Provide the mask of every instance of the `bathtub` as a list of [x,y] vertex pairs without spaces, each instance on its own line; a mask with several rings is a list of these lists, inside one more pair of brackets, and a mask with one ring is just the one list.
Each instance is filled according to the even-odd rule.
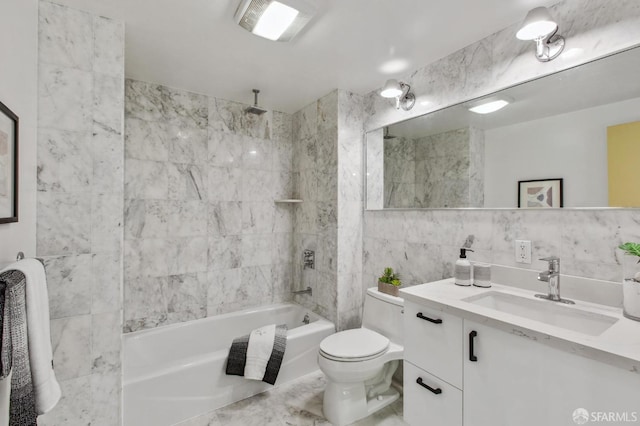
[[[275,386],[286,383],[318,369],[317,354],[321,340],[335,332],[334,324],[295,304],[277,304],[207,318],[123,335],[123,426],[168,426],[273,388],[270,384],[225,374],[226,360],[229,348],[233,339],[250,333],[253,329],[270,324],[287,324],[288,328],[286,352]],[[305,325],[302,320],[307,313],[312,321]]]

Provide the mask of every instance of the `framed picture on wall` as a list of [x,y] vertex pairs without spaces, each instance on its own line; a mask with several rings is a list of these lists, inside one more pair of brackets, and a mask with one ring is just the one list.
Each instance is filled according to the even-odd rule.
[[7,106],[0,102],[0,224],[5,223],[18,222],[18,139],[19,119]]
[[518,208],[556,208],[563,207],[563,178],[557,178],[555,179],[529,180],[518,182]]

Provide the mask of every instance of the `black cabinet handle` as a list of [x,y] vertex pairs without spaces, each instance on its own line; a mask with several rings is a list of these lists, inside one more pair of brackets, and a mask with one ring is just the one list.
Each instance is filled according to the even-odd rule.
[[473,362],[477,362],[477,358],[474,353],[474,339],[477,335],[477,332],[474,330],[469,333],[469,360]]
[[418,312],[416,316],[421,319],[431,322],[431,323],[440,324],[443,322],[442,319],[434,319],[427,317],[422,314],[422,312]]
[[416,383],[430,391],[435,394],[440,394],[442,393],[442,389],[438,388],[435,388],[435,389],[424,383],[421,377],[418,377],[416,381]]

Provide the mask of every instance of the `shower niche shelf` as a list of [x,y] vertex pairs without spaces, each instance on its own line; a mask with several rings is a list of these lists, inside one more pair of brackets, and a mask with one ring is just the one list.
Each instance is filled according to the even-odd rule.
[[275,202],[277,204],[298,204],[303,202],[303,200],[299,199],[276,199]]

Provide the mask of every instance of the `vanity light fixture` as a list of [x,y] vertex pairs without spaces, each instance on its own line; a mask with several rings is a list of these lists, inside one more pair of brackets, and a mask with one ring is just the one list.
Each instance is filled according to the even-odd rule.
[[557,35],[558,25],[551,15],[546,7],[537,7],[528,12],[523,23],[516,35],[519,40],[533,40],[536,44],[536,58],[542,62],[547,62],[556,58],[563,51],[565,44],[564,37]]
[[511,103],[513,99],[506,97],[498,98],[494,97],[492,98],[488,98],[482,99],[478,101],[467,104],[469,111],[479,114],[487,114],[495,112],[505,107]]
[[235,19],[237,24],[256,35],[274,41],[290,41],[311,19],[315,13],[315,7],[305,0],[242,0],[239,5],[235,13]]
[[381,96],[387,98],[396,98],[396,109],[402,108],[403,110],[408,111],[412,109],[415,104],[416,99],[414,94],[410,92],[411,87],[407,84],[393,79],[388,79],[380,93]]

